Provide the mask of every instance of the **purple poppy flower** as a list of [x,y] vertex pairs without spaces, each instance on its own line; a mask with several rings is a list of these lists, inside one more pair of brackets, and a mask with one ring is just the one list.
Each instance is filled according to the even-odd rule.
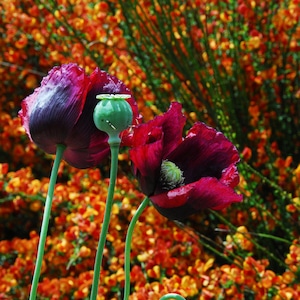
[[[85,74],[84,70],[76,65],[71,63],[58,67],[54,67],[42,81],[40,87],[36,88],[33,93],[22,101],[22,108],[19,113],[24,127],[31,140],[39,147],[49,154],[55,154],[57,144],[62,144],[66,146],[63,156],[64,160],[74,167],[81,168],[93,167],[109,155],[108,135],[97,129],[93,120],[93,111],[99,100],[95,99],[97,94],[115,94],[119,93],[132,95],[129,89],[120,80],[104,71],[97,69],[89,76]],[[137,106],[132,96],[131,98],[127,99],[132,108],[134,118],[137,118],[138,113]]]
[[204,208],[221,209],[234,202],[242,202],[242,196],[237,194],[233,189],[239,182],[239,176],[236,165],[239,161],[239,155],[237,149],[222,133],[200,122],[195,123],[183,140],[182,135],[183,128],[186,120],[181,111],[181,105],[174,102],[165,114],[157,117],[147,123],[139,125],[135,130],[133,137],[133,147],[130,151],[130,156],[133,163],[134,173],[137,177],[142,190],[150,199],[160,213],[170,219],[181,220]]

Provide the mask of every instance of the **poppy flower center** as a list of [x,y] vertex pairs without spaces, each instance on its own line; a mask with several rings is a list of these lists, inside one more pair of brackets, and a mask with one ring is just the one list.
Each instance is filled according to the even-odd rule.
[[178,187],[183,185],[184,183],[183,171],[174,163],[170,161],[164,159],[161,165],[160,177],[160,181],[162,184],[162,188],[168,190],[170,190]]

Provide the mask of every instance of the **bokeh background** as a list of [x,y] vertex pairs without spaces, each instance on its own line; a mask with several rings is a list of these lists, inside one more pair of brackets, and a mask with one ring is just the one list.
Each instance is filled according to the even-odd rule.
[[[29,95],[53,66],[74,61],[90,74],[97,66],[120,78],[133,92],[145,122],[166,111],[172,101],[180,102],[188,119],[187,130],[196,121],[203,121],[223,132],[239,149],[241,156],[239,167],[241,180],[237,190],[244,195],[244,201],[219,212],[205,211],[198,213],[182,223],[174,223],[163,217],[151,206],[143,213],[135,229],[132,242],[131,299],[157,299],[169,292],[176,292],[189,299],[298,299],[300,295],[300,247],[299,243],[300,177],[300,4],[299,0],[228,0],[224,1],[126,0],[89,1],[85,0],[11,0],[0,0],[0,262],[0,299],[27,299],[33,270],[40,225],[53,157],[45,154],[29,141],[17,115],[23,98]],[[38,299],[88,299],[92,278],[93,263],[103,216],[108,182],[109,161],[94,169],[78,170],[62,163],[59,173],[38,294]],[[127,150],[123,149],[120,155],[120,165],[112,217],[101,275],[99,299],[122,299],[124,280],[124,243],[127,227],[143,197],[132,175]]]

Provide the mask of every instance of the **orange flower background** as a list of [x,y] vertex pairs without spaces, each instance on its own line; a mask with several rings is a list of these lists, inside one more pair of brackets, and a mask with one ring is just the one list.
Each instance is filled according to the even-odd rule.
[[[244,196],[244,201],[218,213],[207,211],[189,218],[184,224],[176,224],[159,215],[153,207],[148,207],[139,220],[133,234],[131,260],[131,299],[157,299],[169,292],[179,293],[188,299],[296,299],[300,296],[300,247],[299,243],[300,175],[300,105],[299,69],[300,53],[299,0],[267,1],[163,1],[64,1],[0,0],[1,23],[0,33],[0,299],[27,299],[33,270],[43,206],[48,187],[51,158],[30,143],[17,115],[21,100],[37,87],[43,76],[55,65],[71,62],[77,63],[89,73],[97,66],[122,80],[134,93],[145,121],[166,110],[172,100],[180,101],[190,121],[202,120],[219,129],[239,147],[242,159],[239,166],[241,181],[238,189]],[[55,190],[51,221],[38,293],[40,299],[88,299],[93,276],[92,272],[98,237],[101,228],[108,183],[108,169],[104,167],[84,171],[62,164]],[[131,175],[125,150],[120,156],[120,168],[107,245],[104,256],[99,299],[121,299],[124,282],[124,241],[128,225],[143,197]]]

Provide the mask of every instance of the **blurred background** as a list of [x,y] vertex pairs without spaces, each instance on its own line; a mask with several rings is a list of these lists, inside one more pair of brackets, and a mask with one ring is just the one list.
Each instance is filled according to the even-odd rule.
[[[169,221],[149,207],[140,219],[132,245],[132,299],[158,299],[167,292],[178,292],[188,299],[296,299],[300,294],[300,250],[299,246],[300,172],[300,0],[235,1],[111,0],[104,1],[70,0],[49,1],[39,0],[8,1],[0,0],[0,228],[0,299],[26,299],[31,278],[44,201],[53,157],[44,153],[30,142],[17,115],[23,98],[31,94],[52,67],[73,61],[90,73],[98,67],[121,79],[133,92],[145,122],[166,111],[172,101],[181,102],[188,121],[186,131],[197,121],[203,121],[223,132],[237,147],[241,155],[239,193],[244,194],[244,201],[219,212],[207,211],[197,214],[180,224]],[[100,166],[94,170],[79,171],[62,163],[56,190],[42,280],[39,289],[40,299],[88,299],[94,255],[101,226],[107,186],[108,167]],[[119,177],[103,276],[99,299],[121,299],[124,280],[122,268],[124,239],[129,221],[143,197],[132,174],[126,148],[120,156]]]

